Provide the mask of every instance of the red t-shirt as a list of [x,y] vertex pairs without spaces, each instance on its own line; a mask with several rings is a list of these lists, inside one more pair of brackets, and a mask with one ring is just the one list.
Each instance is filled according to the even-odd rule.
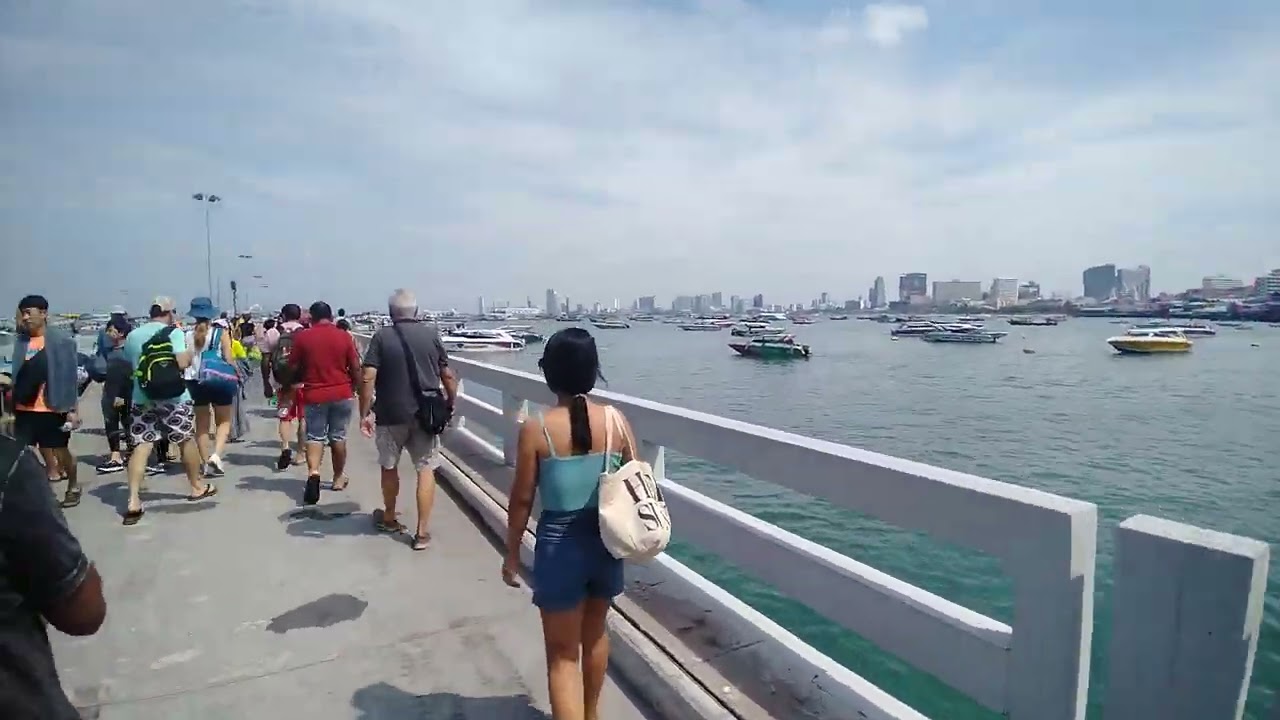
[[290,361],[301,370],[300,382],[305,388],[306,404],[314,404],[350,399],[354,394],[352,376],[359,372],[360,362],[352,335],[336,327],[332,322],[324,321],[295,333]]

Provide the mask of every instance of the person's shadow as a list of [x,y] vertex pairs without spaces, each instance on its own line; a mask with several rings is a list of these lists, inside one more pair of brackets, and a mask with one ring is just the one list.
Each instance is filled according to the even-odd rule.
[[531,698],[526,695],[475,697],[467,697],[452,693],[433,693],[425,695],[416,695],[383,682],[357,689],[351,701],[353,707],[360,711],[359,720],[520,720],[552,720],[549,715],[533,706]]

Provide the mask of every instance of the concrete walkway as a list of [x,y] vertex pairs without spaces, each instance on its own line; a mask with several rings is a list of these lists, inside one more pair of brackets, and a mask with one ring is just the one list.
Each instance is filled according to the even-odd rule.
[[[310,720],[441,718],[475,720],[549,720],[541,630],[526,588],[510,589],[499,579],[500,555],[494,544],[446,492],[439,490],[432,520],[433,548],[413,553],[406,537],[376,533],[369,513],[380,505],[374,446],[351,428],[350,486],[344,493],[325,491],[318,507],[299,508],[305,470],[275,471],[275,423],[256,392],[250,390],[252,433],[227,451],[228,471],[214,500],[187,503],[188,486],[182,474],[151,477],[143,497],[148,513],[135,528],[120,525],[127,496],[123,474],[99,478],[92,467],[105,452],[95,384],[81,401],[86,430],[73,435],[72,448],[83,459],[79,472],[86,491],[81,505],[66,512],[71,526],[105,578],[108,606],[107,623],[96,636],[76,640],[51,631],[62,683],[85,717],[105,720],[303,718]],[[601,716],[610,720],[654,718],[611,681],[605,692]],[[406,524],[413,526],[413,482],[404,482],[400,502]],[[407,464],[401,467],[402,479],[413,477]]]

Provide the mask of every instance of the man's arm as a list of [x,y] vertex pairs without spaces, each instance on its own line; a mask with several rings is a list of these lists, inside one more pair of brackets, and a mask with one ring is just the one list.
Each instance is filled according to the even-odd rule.
[[185,331],[175,328],[170,334],[170,342],[174,352],[176,361],[180,369],[185,370],[193,363],[193,354],[188,351]]
[[358,351],[357,350],[354,337],[349,337],[349,347],[347,353],[347,364],[353,392],[359,392],[362,382],[362,370]]
[[366,418],[372,410],[372,405],[377,374],[381,359],[381,332],[377,332],[370,340],[364,354],[363,361],[362,381],[359,392],[360,418]]
[[91,635],[101,627],[106,615],[106,605],[100,576],[84,554],[48,490],[45,473],[31,452],[20,449],[12,438],[0,438],[0,525],[0,541],[19,590],[27,603],[38,611],[57,629],[70,635]]
[[449,365],[448,353],[438,333],[434,337],[434,342],[438,358],[438,371],[446,396],[447,403],[450,408],[454,407],[456,402],[458,380],[456,374]]

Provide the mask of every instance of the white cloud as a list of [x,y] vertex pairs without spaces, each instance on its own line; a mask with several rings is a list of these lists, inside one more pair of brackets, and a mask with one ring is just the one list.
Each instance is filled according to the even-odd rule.
[[883,47],[891,47],[899,45],[907,34],[926,29],[929,24],[929,15],[923,6],[889,3],[876,3],[868,5],[864,8],[865,31],[867,38],[877,45]]

